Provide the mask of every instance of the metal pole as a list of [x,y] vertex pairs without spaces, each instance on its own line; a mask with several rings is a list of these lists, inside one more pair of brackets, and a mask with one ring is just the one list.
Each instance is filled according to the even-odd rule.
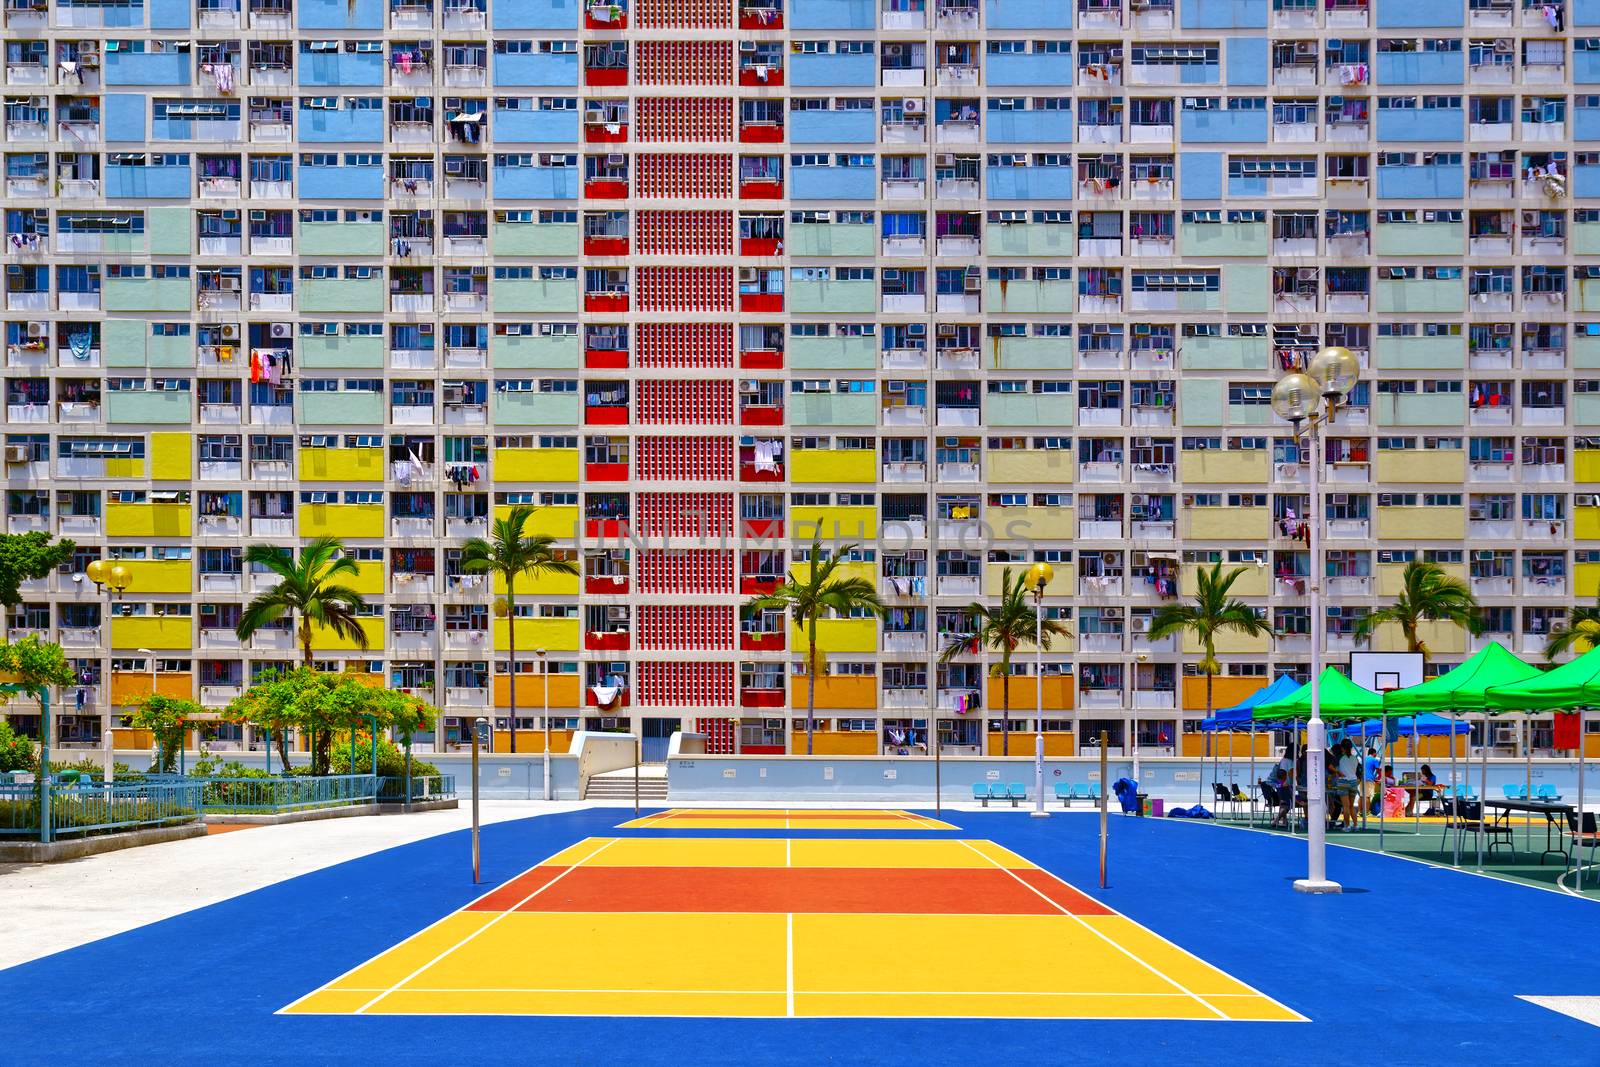
[[1585,839],[1585,780],[1584,776],[1586,729],[1586,708],[1581,708],[1577,710],[1579,715],[1578,732],[1578,777],[1577,824],[1573,847],[1577,867],[1576,888],[1580,895],[1583,891],[1583,867],[1581,847]]
[[47,844],[52,840],[51,812],[52,780],[50,769],[49,746],[52,728],[50,715],[48,691],[42,687],[38,693],[41,707],[40,732],[39,776],[40,800],[40,842]]
[[403,810],[407,813],[411,812],[412,798],[412,753],[411,748],[412,740],[408,731],[405,737],[404,756],[404,781],[405,793],[403,805]]
[[634,813],[636,819],[640,814],[640,771],[641,739],[635,735],[634,768],[633,781]]
[[[1525,761],[1525,800],[1533,800],[1532,779],[1532,720],[1531,713],[1525,712],[1523,736]],[[1525,835],[1525,848],[1531,851],[1532,837],[1532,826],[1531,813],[1524,819]]]
[[265,731],[265,766],[266,772],[270,777],[272,762],[272,730],[269,725]]
[[1108,732],[1101,729],[1099,739],[1100,771],[1099,854],[1099,884],[1102,889],[1106,888],[1108,825],[1108,791],[1106,781],[1108,773]]
[[543,696],[542,719],[544,736],[543,753],[543,795],[546,802],[553,798],[551,778],[551,762],[550,749],[551,737],[549,719],[549,679],[547,655],[546,650],[541,648],[538,653],[541,670]]
[[942,816],[942,781],[940,721],[935,716],[932,720],[932,742],[934,755],[935,769],[934,800],[936,817]]
[[471,795],[471,841],[473,884],[480,883],[480,790],[479,771],[480,749],[480,724],[487,720],[480,718],[474,720],[472,734],[471,763],[472,780]]
[[376,780],[378,770],[378,741],[377,737],[378,725],[376,716],[369,717],[371,723],[370,752],[371,773]]
[[1308,876],[1294,883],[1295,890],[1310,893],[1338,893],[1342,887],[1327,878],[1326,856],[1325,725],[1321,717],[1319,677],[1321,667],[1324,624],[1321,601],[1321,587],[1325,577],[1320,552],[1320,528],[1324,520],[1319,483],[1320,456],[1315,422],[1307,428],[1307,439],[1311,452],[1308,464],[1308,484],[1311,513],[1308,524],[1311,579],[1309,587],[1311,627],[1310,697],[1311,715],[1307,728],[1306,774],[1307,804]]
[[1479,816],[1476,822],[1477,869],[1481,871],[1483,866],[1483,821],[1487,814],[1486,802],[1488,797],[1487,784],[1487,764],[1491,735],[1490,718],[1486,711],[1483,717],[1483,734],[1480,752],[1480,781]]
[[1036,675],[1035,756],[1035,809],[1030,815],[1034,818],[1044,818],[1050,816],[1045,806],[1044,786],[1045,782],[1044,766],[1045,740],[1042,729],[1044,705],[1043,699],[1042,650],[1042,598],[1045,584],[1041,581],[1035,588],[1035,671]]
[[[1456,729],[1460,722],[1459,714],[1452,709],[1450,720],[1450,747],[1451,769],[1449,790],[1446,794],[1446,809],[1447,817],[1450,821],[1459,822],[1459,806],[1464,797],[1463,783],[1458,783]],[[1459,867],[1459,830],[1452,837],[1453,846],[1452,855],[1452,865]]]

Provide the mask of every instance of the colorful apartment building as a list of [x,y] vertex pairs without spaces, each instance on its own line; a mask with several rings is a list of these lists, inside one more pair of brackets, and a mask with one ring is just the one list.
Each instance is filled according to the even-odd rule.
[[[939,661],[1007,567],[1055,566],[1044,602],[1078,637],[1013,664],[1012,728],[1044,728],[1052,753],[1105,729],[1115,751],[1194,752],[1205,697],[1192,646],[1147,638],[1150,615],[1213,560],[1248,568],[1238,587],[1277,636],[1225,640],[1219,704],[1309,663],[1307,458],[1267,406],[1272,382],[1327,343],[1356,350],[1366,371],[1326,438],[1327,654],[1347,654],[1356,618],[1393,593],[1406,560],[1430,559],[1468,580],[1484,606],[1485,636],[1527,653],[1600,585],[1600,0],[625,0],[4,0],[5,524],[75,538],[81,558],[28,590],[8,629],[62,641],[84,681],[66,700],[61,742],[94,742],[106,717],[153,686],[219,706],[296,653],[287,629],[239,642],[233,625],[263,577],[240,565],[242,545],[338,535],[359,563],[371,649],[320,639],[319,656],[431,697],[449,741],[477,714],[509,719],[508,637],[515,626],[521,727],[640,729],[651,757],[684,725],[742,751],[781,752],[801,735],[807,690],[797,632],[739,608],[803,562],[816,537],[877,586],[888,616],[824,620],[816,699],[822,752],[922,751],[934,713],[955,752],[999,746],[1002,682],[974,655]],[[515,618],[496,617],[492,583],[460,573],[460,544],[520,502],[580,561],[581,574],[523,588]],[[133,584],[112,602],[79,576],[102,555],[128,567]],[[1445,628],[1429,635],[1435,668],[1458,662],[1478,640]]]

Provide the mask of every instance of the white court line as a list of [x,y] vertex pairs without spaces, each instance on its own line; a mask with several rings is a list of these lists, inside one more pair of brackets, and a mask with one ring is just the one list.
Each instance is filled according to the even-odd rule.
[[501,911],[492,919],[397,982],[386,991],[373,998],[357,1009],[353,1014],[362,1014],[378,1002],[484,933],[517,909],[567,876],[619,840],[612,838],[570,866],[509,908]]
[[1186,987],[1088,923],[1020,878],[1014,871],[1003,866],[965,839],[961,843],[1052,905],[1063,914],[1070,917],[1086,930],[1121,952],[1132,960],[1215,1014],[1219,1018],[1227,1018],[1226,1014]]
[[[667,988],[483,987],[442,987],[418,986],[404,991],[446,994],[594,994],[774,996],[786,994],[785,989],[689,989]],[[1163,992],[972,990],[879,990],[820,989],[802,991],[801,996],[909,996],[982,997],[1121,998],[1173,998],[1184,994]],[[1262,999],[1252,994],[1209,994],[1220,999]],[[356,992],[386,992],[378,988],[349,987],[341,991]],[[1519,997],[1525,1000],[1562,999]]]
[[[320,986],[279,1009],[275,1014],[282,1014],[309,997],[323,990],[385,955],[405,945],[492,895],[505,885],[518,879],[545,865],[551,860],[577,846],[578,842],[564,847],[486,891],[459,908],[444,915],[374,956],[349,968]],[[612,841],[616,839],[601,839]]]
[[788,1017],[795,1017],[795,994],[794,915],[790,912],[786,917],[786,1013]]

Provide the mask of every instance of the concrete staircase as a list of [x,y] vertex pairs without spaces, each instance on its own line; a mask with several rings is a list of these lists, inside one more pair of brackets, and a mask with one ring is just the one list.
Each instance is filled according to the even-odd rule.
[[[630,767],[593,776],[588,780],[583,800],[600,800],[631,804],[634,796],[634,770]],[[655,805],[666,803],[668,796],[668,785],[664,765],[652,765],[639,768],[639,796],[641,803]]]

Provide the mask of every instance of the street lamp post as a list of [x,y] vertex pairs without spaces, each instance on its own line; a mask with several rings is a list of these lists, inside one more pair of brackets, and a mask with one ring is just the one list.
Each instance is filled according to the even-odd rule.
[[1307,877],[1294,881],[1294,890],[1306,893],[1339,893],[1341,886],[1327,878],[1326,853],[1325,725],[1321,717],[1319,684],[1324,626],[1320,590],[1324,577],[1320,555],[1320,529],[1323,519],[1319,477],[1321,460],[1317,430],[1334,415],[1340,402],[1355,384],[1361,368],[1354,354],[1344,347],[1328,347],[1312,359],[1305,373],[1293,372],[1280,379],[1272,393],[1273,411],[1292,425],[1297,443],[1304,434],[1308,455],[1308,544],[1310,559],[1309,603],[1311,639],[1310,685],[1310,717],[1307,727],[1306,767],[1308,863]]
[[543,743],[543,796],[546,801],[552,799],[550,746],[551,738],[549,719],[549,679],[547,658],[547,650],[541,646],[535,650],[539,659],[541,676],[543,698],[542,709]]
[[95,584],[97,593],[106,595],[102,618],[102,628],[105,652],[101,662],[102,672],[97,689],[99,695],[98,702],[101,709],[102,729],[103,734],[109,734],[111,727],[110,672],[112,619],[111,607],[114,599],[119,599],[131,582],[131,574],[126,567],[100,559],[89,562],[85,569],[85,575]]
[[1042,663],[1042,599],[1046,585],[1053,579],[1053,569],[1048,563],[1041,561],[1034,564],[1028,574],[1034,593],[1035,617],[1036,730],[1035,739],[1035,809],[1030,815],[1035,818],[1045,818],[1049,816],[1045,804],[1044,787],[1045,783],[1044,766],[1045,742],[1042,727],[1044,709]]

